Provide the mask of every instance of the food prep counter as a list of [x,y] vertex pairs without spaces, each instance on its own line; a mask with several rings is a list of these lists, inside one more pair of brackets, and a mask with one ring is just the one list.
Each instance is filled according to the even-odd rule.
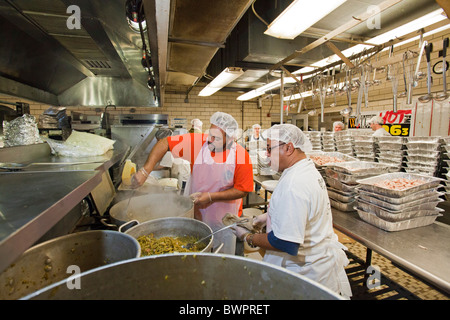
[[[333,221],[334,228],[366,246],[369,250],[373,250],[426,282],[447,293],[450,294],[450,252],[448,245],[450,242],[450,226],[439,222],[435,222],[431,225],[395,232],[387,232],[361,220],[356,212],[342,212],[332,207]],[[370,264],[370,260],[365,262]]]
[[[34,163],[19,171],[0,171],[0,272],[7,268],[18,256],[34,244],[69,212],[97,187],[102,181],[103,174],[115,164],[123,160],[128,150],[125,146],[115,145],[114,149],[101,156],[80,158],[58,157],[48,154],[39,153],[40,157],[31,161]],[[16,149],[22,153],[21,148]]]

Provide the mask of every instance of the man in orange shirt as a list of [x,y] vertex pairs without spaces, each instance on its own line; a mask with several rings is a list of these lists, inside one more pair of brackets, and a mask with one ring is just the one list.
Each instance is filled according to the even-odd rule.
[[[240,216],[242,215],[242,200],[249,192],[253,191],[253,171],[249,155],[245,149],[234,141],[236,137],[238,126],[237,122],[231,115],[221,112],[215,112],[210,119],[211,124],[209,135],[198,133],[192,133],[164,138],[158,141],[150,153],[145,164],[133,177],[133,186],[137,187],[143,184],[152,170],[168,150],[172,152],[174,157],[181,157],[191,163],[191,177],[186,187],[189,193],[194,200],[194,206],[195,218],[201,220],[207,224],[215,231],[223,227],[222,219],[228,212]],[[232,231],[228,229],[214,235],[213,249],[223,243],[222,253],[235,254],[236,239]]]

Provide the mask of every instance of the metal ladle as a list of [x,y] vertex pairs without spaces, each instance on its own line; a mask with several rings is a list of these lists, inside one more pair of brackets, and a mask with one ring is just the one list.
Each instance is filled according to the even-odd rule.
[[431,81],[432,83],[431,69],[430,56],[432,48],[432,44],[428,44],[425,48],[426,52],[427,66],[427,87],[428,93],[425,95],[418,98],[419,101],[423,103],[426,103],[430,101],[433,97],[431,93]]
[[190,249],[194,247],[197,244],[208,238],[217,233],[225,230],[236,226],[239,224],[250,222],[248,218],[244,218],[239,221],[224,227],[215,231],[204,237],[193,243],[189,243],[185,245],[182,245],[182,247],[186,249]]
[[441,101],[442,101],[448,98],[449,95],[447,93],[446,74],[447,68],[446,55],[447,47],[449,43],[449,38],[445,38],[443,42],[443,92],[441,93],[436,96],[436,100]]

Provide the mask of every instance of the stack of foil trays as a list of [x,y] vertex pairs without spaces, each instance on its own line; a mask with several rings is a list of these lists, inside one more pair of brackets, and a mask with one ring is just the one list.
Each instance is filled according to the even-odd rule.
[[[355,207],[360,218],[368,223],[386,231],[399,231],[428,225],[434,222],[443,210],[436,206],[443,201],[440,197],[443,193],[438,191],[441,179],[424,175],[415,174],[400,172],[392,173],[384,174],[369,178],[358,180],[359,184],[357,190],[358,195],[356,198],[357,205]],[[409,180],[421,180],[421,184],[399,190],[395,190],[377,184],[383,182],[401,178]]]

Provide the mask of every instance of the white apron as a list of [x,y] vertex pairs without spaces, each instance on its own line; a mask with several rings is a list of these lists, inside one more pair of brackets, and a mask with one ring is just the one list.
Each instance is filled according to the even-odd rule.
[[[306,248],[300,246],[297,257],[290,255],[284,252],[268,250],[265,255],[263,261],[274,264],[305,276],[312,280],[316,281],[336,292],[346,298],[350,298],[352,295],[351,288],[344,267],[348,265],[349,261],[344,251],[348,249],[338,241],[335,233],[332,239],[326,239],[312,247]],[[269,214],[267,217],[267,234],[272,230]]]
[[[197,192],[217,192],[229,189],[234,186],[234,175],[236,164],[236,144],[233,143],[225,163],[216,163],[211,156],[211,152],[208,148],[208,143],[205,142],[201,150],[194,163],[191,177],[188,184],[190,194]],[[199,209],[202,221],[209,225],[214,232],[223,227],[222,218],[228,213],[238,215],[242,199],[214,202],[204,209]],[[223,243],[224,245],[220,252],[228,254],[235,254],[236,238],[230,228],[214,235],[213,250]]]

